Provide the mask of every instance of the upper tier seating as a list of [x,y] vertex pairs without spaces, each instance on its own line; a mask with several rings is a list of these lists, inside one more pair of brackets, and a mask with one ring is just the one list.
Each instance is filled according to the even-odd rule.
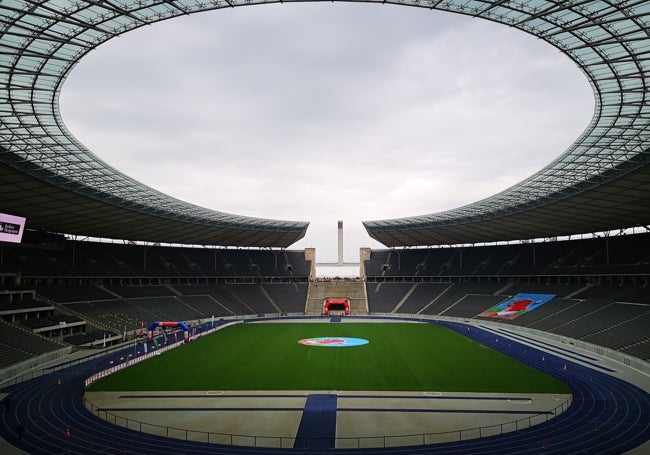
[[396,250],[373,250],[369,260],[365,261],[366,277],[453,277],[506,276],[575,275],[630,274],[650,274],[650,233],[624,236],[538,243],[503,245],[494,245],[475,247],[431,248]]
[[28,244],[22,245],[3,246],[3,255],[0,264],[0,272],[11,273],[20,273],[23,278],[40,277],[220,277],[272,277],[303,278],[309,275],[311,266],[310,262],[305,260],[303,251],[257,250],[150,246],[128,244],[88,242],[61,240],[55,244],[40,249]]

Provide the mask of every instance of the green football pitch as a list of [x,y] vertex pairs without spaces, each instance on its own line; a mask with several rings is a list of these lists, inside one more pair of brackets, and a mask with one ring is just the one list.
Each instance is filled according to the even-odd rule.
[[[564,383],[439,325],[412,323],[329,323],[248,323],[233,325],[104,378],[91,386],[90,391],[116,391],[303,390],[405,391],[535,393],[570,393]],[[317,337],[348,337],[369,340],[366,345],[345,347],[306,346],[297,342],[302,339]]]

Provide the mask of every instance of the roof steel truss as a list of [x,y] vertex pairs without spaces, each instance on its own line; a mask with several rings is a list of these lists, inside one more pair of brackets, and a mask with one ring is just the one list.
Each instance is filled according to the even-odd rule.
[[[537,230],[525,223],[518,229],[512,228],[511,221],[523,215],[543,221],[543,209],[559,202],[598,193],[596,189],[632,174],[649,163],[650,140],[648,90],[650,82],[650,4],[644,0],[613,1],[603,0],[498,0],[402,0],[389,3],[449,11],[498,22],[531,34],[558,48],[576,63],[591,84],[596,101],[595,112],[589,125],[570,147],[537,173],[497,195],[453,210],[409,218],[364,222],[371,236],[389,246],[461,243],[480,236],[479,227],[472,228],[472,223],[491,222],[496,233],[503,219],[503,235],[493,234],[496,239],[528,238]],[[241,231],[280,233],[284,243],[295,241],[304,235],[308,223],[252,218],[210,210],[177,200],[148,187],[119,172],[100,159],[73,137],[63,124],[59,110],[59,92],[65,77],[84,55],[107,40],[136,28],[172,17],[201,11],[271,2],[263,0],[137,0],[81,1],[3,0],[0,4],[0,98],[5,101],[0,108],[0,162],[22,174],[108,205],[175,222]],[[605,212],[598,216],[607,222],[595,222],[586,214],[578,215],[585,221],[573,223],[571,229],[624,227]],[[637,225],[650,223],[648,212],[625,222]],[[259,246],[279,246],[271,236]],[[640,198],[623,202],[639,205]],[[221,239],[226,245],[231,237],[225,236]],[[546,230],[554,230],[551,222]],[[145,229],[137,235],[147,235]]]

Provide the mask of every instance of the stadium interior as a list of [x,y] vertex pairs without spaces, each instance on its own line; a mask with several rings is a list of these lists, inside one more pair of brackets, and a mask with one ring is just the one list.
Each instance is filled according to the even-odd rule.
[[21,245],[2,244],[0,258],[2,317],[4,325],[0,366],[10,372],[19,363],[45,354],[92,348],[123,341],[125,330],[128,340],[140,335],[140,329],[154,320],[203,321],[212,318],[297,316],[321,316],[325,298],[345,298],[351,302],[351,315],[418,315],[478,318],[483,311],[519,293],[553,294],[557,297],[540,309],[512,321],[502,321],[593,343],[646,361],[650,359],[650,282],[650,233],[537,243],[449,248],[399,249],[361,251],[368,259],[361,264],[359,276],[319,280],[314,275],[314,265],[305,251],[172,247],[78,241],[61,236],[27,231]]
[[[146,328],[154,321],[185,321],[194,328],[209,321],[323,318],[324,301],[344,301],[351,318],[360,317],[439,321],[499,351],[499,334],[510,334],[512,344],[525,343],[530,352],[547,348],[545,356],[517,358],[541,370],[571,364],[567,382],[581,403],[537,432],[521,432],[510,438],[487,438],[476,447],[462,440],[440,449],[423,443],[416,453],[492,453],[539,453],[621,453],[619,447],[648,449],[650,348],[650,94],[650,6],[647,1],[460,0],[392,2],[462,14],[497,22],[540,38],[570,58],[592,86],[596,107],[591,123],[569,148],[540,171],[496,195],[453,210],[414,217],[363,222],[368,234],[387,248],[359,250],[359,276],[321,279],[316,274],[315,251],[289,249],[306,234],[309,222],[246,217],[195,206],[156,191],[109,166],[76,140],[63,123],[58,107],[62,82],[87,52],[128,31],[181,15],[266,1],[122,0],[112,2],[11,0],[0,2],[1,93],[0,125],[0,215],[24,217],[28,225],[19,242],[0,241],[0,379],[3,383],[5,414],[0,426],[6,450],[20,445],[24,427],[12,428],[8,410],[30,420],[33,430],[43,418],[41,407],[32,398],[50,394],[62,411],[49,417],[61,423],[68,412],[84,415],[80,374],[72,373],[65,379],[80,385],[56,396],[61,375],[89,359],[95,360],[146,337]],[[234,453],[230,448],[183,445],[145,437],[127,427],[121,432],[90,414],[84,440],[68,428],[47,428],[40,453],[107,453],[103,432],[115,431],[119,438],[138,440],[140,454],[156,443],[156,453]],[[537,335],[605,359],[643,376],[643,391],[613,377],[614,370],[585,368],[587,355],[572,352],[557,360],[560,348],[527,339],[522,333]],[[488,317],[489,309],[520,294],[552,295],[551,301],[514,319]],[[321,446],[304,450],[316,454]]]

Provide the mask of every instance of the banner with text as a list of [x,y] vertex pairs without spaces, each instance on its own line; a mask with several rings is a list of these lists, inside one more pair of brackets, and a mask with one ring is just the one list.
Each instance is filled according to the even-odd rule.
[[0,213],[0,242],[20,243],[21,242],[26,219],[21,217]]

